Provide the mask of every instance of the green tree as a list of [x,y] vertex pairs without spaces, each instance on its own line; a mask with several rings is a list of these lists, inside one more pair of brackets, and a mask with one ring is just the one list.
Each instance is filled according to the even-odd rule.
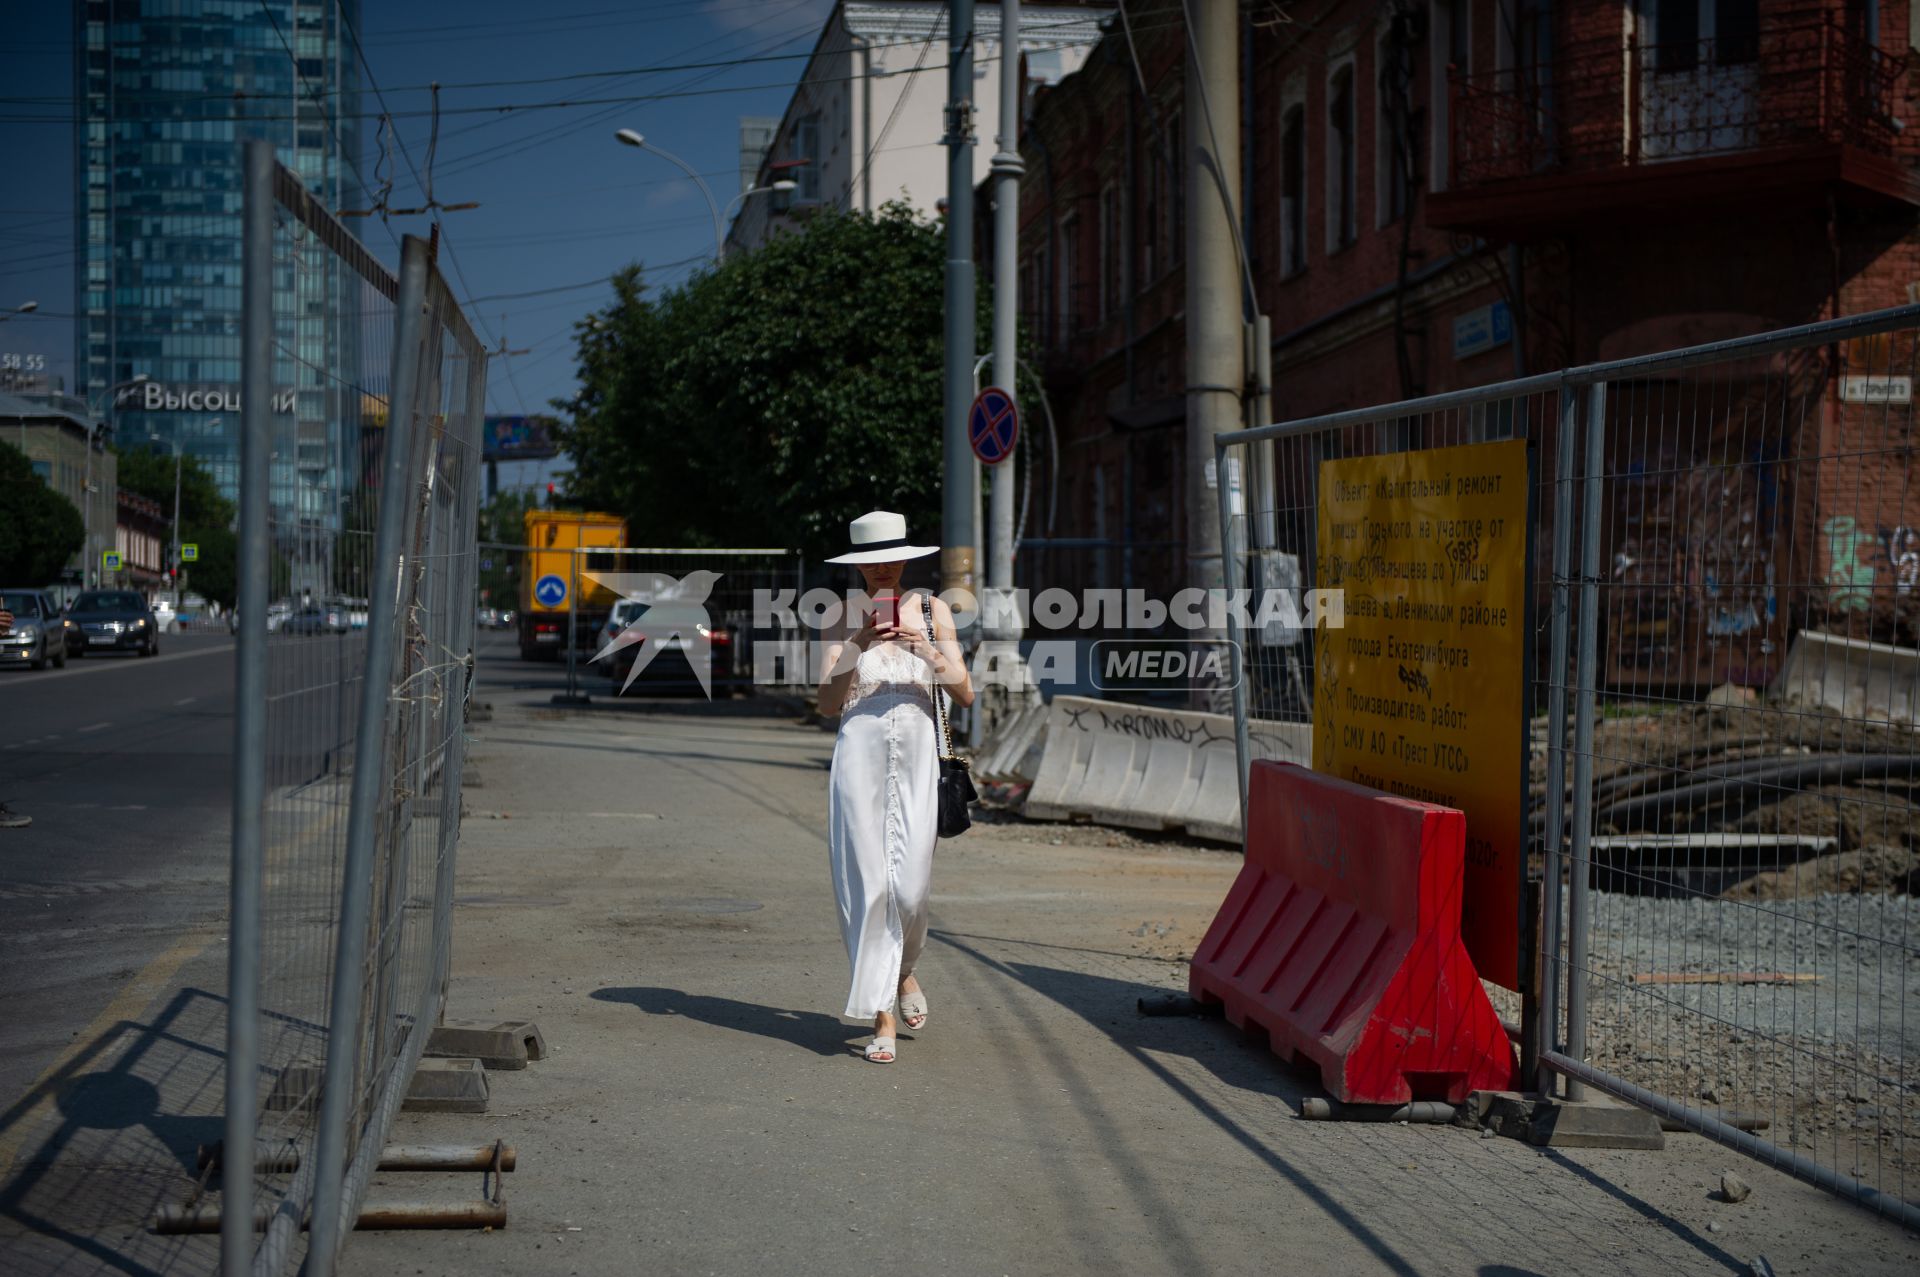
[[[875,507],[905,512],[916,536],[935,536],[940,512],[943,351],[944,228],[892,203],[875,215],[829,212],[658,297],[649,294],[638,266],[615,279],[615,301],[579,326],[580,393],[557,405],[572,415],[558,433],[575,464],[566,486],[570,502],[623,514],[640,544],[795,545],[813,555],[840,548],[848,520]],[[975,331],[986,330],[987,300],[983,297]]]
[[[232,530],[236,515],[234,504],[222,495],[210,471],[201,460],[188,454],[180,460],[180,542],[198,545],[198,560],[187,566],[187,589],[231,607],[236,593],[237,543]],[[157,502],[168,519],[174,511],[175,460],[171,452],[160,453],[136,446],[117,451],[119,487]]]
[[54,582],[71,556],[82,548],[84,537],[83,517],[70,500],[49,487],[33,470],[25,454],[12,444],[0,443],[0,584],[36,587]]
[[[539,506],[538,495],[530,491],[507,490],[498,493],[481,510],[479,516],[479,540],[506,546],[519,546],[525,538],[524,515],[527,510]],[[478,586],[487,592],[487,606],[506,609],[517,608],[522,557],[511,550],[481,549]]]

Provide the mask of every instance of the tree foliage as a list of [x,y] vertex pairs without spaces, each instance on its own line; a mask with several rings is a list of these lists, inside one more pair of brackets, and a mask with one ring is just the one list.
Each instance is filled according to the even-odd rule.
[[[201,460],[188,454],[180,461],[180,542],[198,545],[198,560],[185,566],[187,589],[229,607],[234,603],[237,578],[237,544],[233,528],[236,516],[235,505],[221,494],[213,475]],[[117,486],[157,502],[169,520],[174,510],[175,460],[171,452],[158,453],[141,448],[130,448],[117,452]]]
[[[568,503],[623,514],[639,544],[798,546],[812,555],[844,548],[845,523],[874,507],[901,511],[916,537],[936,537],[940,517],[943,332],[944,229],[893,203],[876,215],[824,211],[797,233],[782,235],[662,295],[651,295],[637,266],[615,278],[615,302],[578,326],[581,390],[573,401],[556,403],[572,415],[558,433],[575,466],[567,482]],[[985,306],[975,317],[976,334],[984,330]]]
[[72,502],[46,484],[34,471],[25,454],[12,444],[0,443],[0,585],[36,587],[54,582],[71,556],[83,547],[85,522]]

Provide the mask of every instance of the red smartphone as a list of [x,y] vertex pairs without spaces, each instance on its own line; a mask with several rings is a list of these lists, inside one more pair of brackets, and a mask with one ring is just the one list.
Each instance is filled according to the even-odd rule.
[[898,628],[899,622],[899,596],[892,594],[878,596],[874,597],[876,623],[885,623]]

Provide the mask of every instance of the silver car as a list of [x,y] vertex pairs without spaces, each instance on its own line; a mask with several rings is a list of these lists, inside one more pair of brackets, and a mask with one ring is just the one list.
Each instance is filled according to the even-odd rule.
[[64,617],[46,594],[40,590],[9,589],[0,592],[0,607],[13,614],[11,633],[0,637],[0,665],[29,665],[32,669],[43,670],[50,664],[63,669],[67,658],[67,643]]

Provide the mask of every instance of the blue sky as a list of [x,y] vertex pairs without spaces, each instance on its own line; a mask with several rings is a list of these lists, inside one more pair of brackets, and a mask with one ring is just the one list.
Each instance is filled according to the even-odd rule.
[[[712,220],[699,190],[668,160],[615,143],[616,128],[633,127],[701,172],[722,206],[738,191],[738,117],[780,114],[805,65],[804,56],[727,68],[639,72],[646,67],[809,52],[833,0],[487,0],[362,0],[361,33],[375,77],[395,114],[426,109],[426,85],[632,71],[633,75],[441,91],[442,109],[699,91],[662,101],[444,118],[433,182],[441,202],[479,201],[479,209],[445,214],[444,228],[471,292],[453,281],[461,297],[532,292],[600,278],[631,262],[680,263],[712,253]],[[0,322],[0,354],[40,355],[72,385],[72,138],[70,126],[9,122],[21,112],[0,109],[0,153],[7,157],[0,192],[0,310],[37,299],[41,313]],[[571,326],[611,296],[605,284],[539,296],[483,301],[470,308],[488,338],[531,353],[492,361],[490,412],[541,411],[573,387]],[[7,96],[71,96],[72,76],[69,5],[54,0],[8,5],[8,36],[0,46],[0,81]],[[410,117],[396,125],[416,164],[424,165],[429,121]],[[370,219],[361,234],[382,261],[397,264],[396,240]],[[422,203],[402,162],[393,205]],[[392,218],[392,232],[426,234],[428,218]],[[657,284],[684,278],[692,264],[649,273]],[[367,154],[360,167],[371,178],[375,156]],[[379,109],[370,91],[362,109]]]

